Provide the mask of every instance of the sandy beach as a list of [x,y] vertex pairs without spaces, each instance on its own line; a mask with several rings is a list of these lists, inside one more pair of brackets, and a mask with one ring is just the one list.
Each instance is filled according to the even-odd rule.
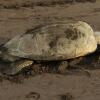
[[[23,34],[24,33],[28,30],[33,28],[37,25],[43,24],[51,22],[58,22],[62,21],[71,22],[80,20],[89,23],[94,30],[95,31],[100,31],[100,0],[96,0],[96,2],[71,2],[71,0],[69,0],[69,4],[67,1],[63,0],[54,0],[57,2],[53,2],[53,0],[0,0],[0,44],[7,42],[10,39],[19,34]],[[95,69],[93,70],[88,70],[91,76],[91,77],[86,76],[88,75],[74,73],[74,74],[67,75],[53,74],[45,73],[40,75],[32,76],[29,77],[24,79],[22,83],[18,83],[3,79],[0,83],[0,100],[100,100],[100,69]],[[64,96],[66,95],[67,97]]]

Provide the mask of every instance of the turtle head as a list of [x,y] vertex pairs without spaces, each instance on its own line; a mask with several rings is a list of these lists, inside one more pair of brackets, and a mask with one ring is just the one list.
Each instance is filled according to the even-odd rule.
[[7,51],[5,47],[2,46],[4,45],[0,45],[0,59],[2,59],[2,60],[6,57],[4,56],[8,53],[6,53]]
[[5,51],[6,50],[5,47],[2,46],[5,44],[1,44],[0,47],[0,58],[4,57],[3,56],[3,54]]
[[0,53],[0,59],[6,62],[13,62],[17,60],[18,58],[14,56],[12,56],[7,52],[5,52],[1,50]]
[[13,61],[13,58],[9,55],[8,50],[5,46],[4,48],[4,45],[0,45],[0,59],[4,61],[5,61],[9,62],[7,61]]

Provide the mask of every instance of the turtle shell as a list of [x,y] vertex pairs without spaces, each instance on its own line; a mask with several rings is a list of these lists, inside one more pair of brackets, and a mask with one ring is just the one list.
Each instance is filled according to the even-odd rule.
[[91,53],[95,51],[97,47],[97,42],[95,39],[94,33],[92,29],[87,23],[80,21],[76,22],[78,23],[64,23],[50,24],[33,29],[27,32],[22,35],[17,36],[9,41],[3,46],[8,49],[7,50],[7,51],[9,55],[24,58],[28,58],[34,60],[64,60],[73,58],[86,55],[86,54]]

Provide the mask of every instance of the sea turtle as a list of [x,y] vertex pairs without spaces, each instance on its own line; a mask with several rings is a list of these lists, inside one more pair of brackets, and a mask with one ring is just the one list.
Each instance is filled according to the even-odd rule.
[[[21,69],[27,66],[32,65],[34,61],[61,61],[78,57],[86,55],[93,52],[97,49],[97,40],[96,40],[94,32],[90,26],[86,22],[78,21],[79,22],[71,23],[66,23],[62,22],[39,26],[33,29],[28,31],[25,33],[21,35],[16,36],[12,39],[0,47],[0,56],[5,62],[9,62],[11,63],[9,67],[6,66],[5,70],[1,71],[4,73],[8,75],[14,75],[18,73]],[[98,37],[97,34],[96,37]],[[62,70],[61,67],[60,69]]]

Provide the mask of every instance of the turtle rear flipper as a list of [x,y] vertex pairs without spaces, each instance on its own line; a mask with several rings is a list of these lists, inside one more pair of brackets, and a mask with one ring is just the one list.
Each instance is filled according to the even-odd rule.
[[33,64],[33,61],[31,60],[22,60],[20,61],[16,61],[18,62],[11,63],[11,65],[4,69],[3,73],[7,75],[15,75],[19,73],[22,69],[29,66]]

